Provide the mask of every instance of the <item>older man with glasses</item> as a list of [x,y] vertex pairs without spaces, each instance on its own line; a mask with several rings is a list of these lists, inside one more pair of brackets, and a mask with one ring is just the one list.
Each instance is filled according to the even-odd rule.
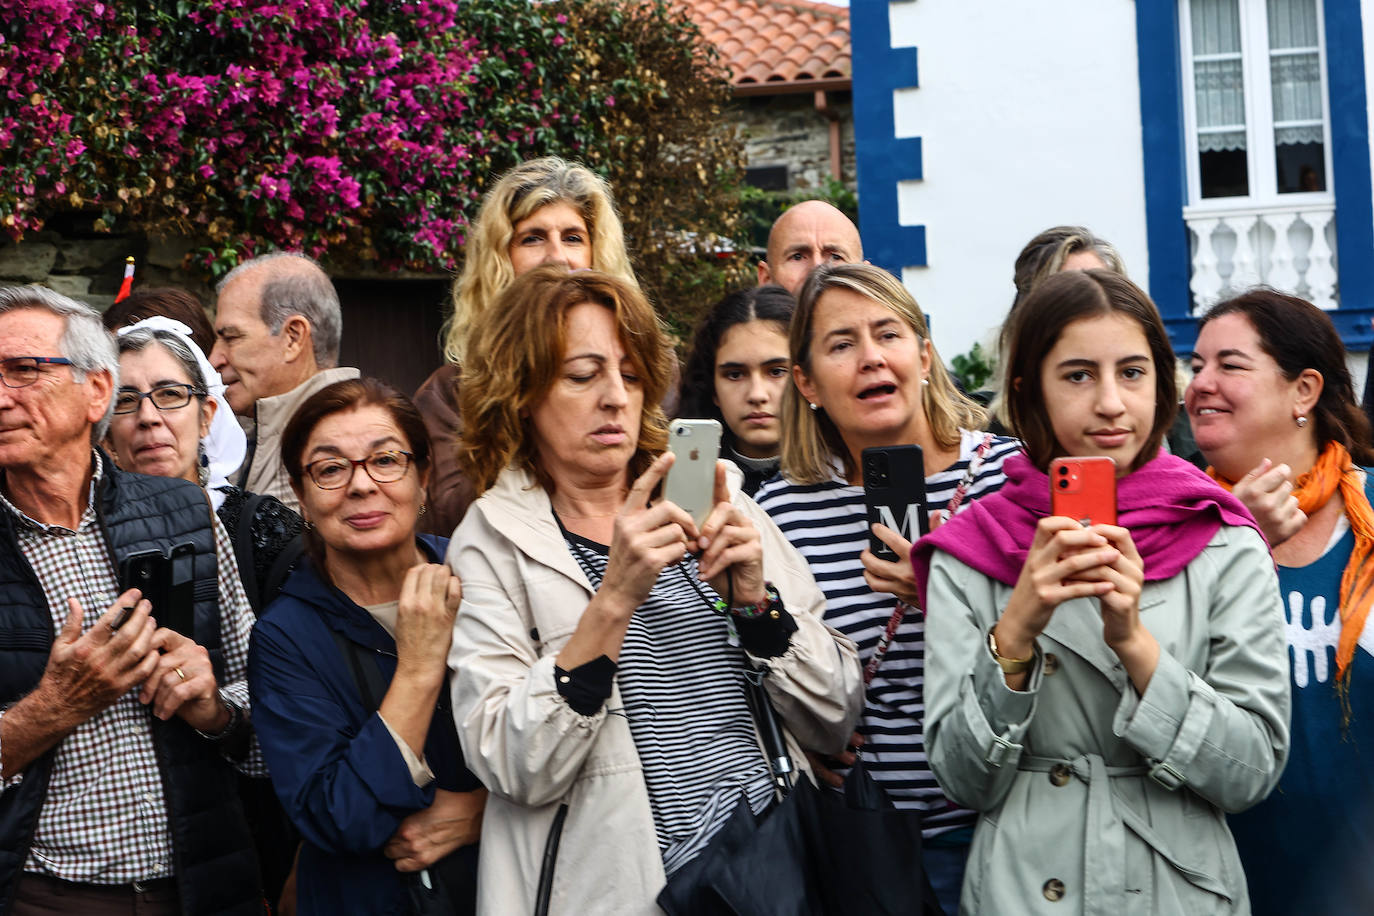
[[[114,344],[91,308],[39,287],[0,289],[0,907],[13,916],[58,912],[90,914],[263,913],[253,848],[236,794],[234,770],[263,773],[247,717],[246,656],[252,615],[234,567],[229,541],[200,488],[189,482],[120,472],[98,447],[114,407],[118,367]],[[135,569],[148,573],[147,595],[127,586]],[[183,633],[158,624],[183,617]]]

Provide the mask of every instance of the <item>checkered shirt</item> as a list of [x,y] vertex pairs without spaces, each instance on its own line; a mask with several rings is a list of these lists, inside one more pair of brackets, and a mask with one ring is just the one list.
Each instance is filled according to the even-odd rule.
[[[138,701],[139,685],[81,726],[59,743],[25,870],[76,882],[111,885],[173,876],[172,845],[166,804],[152,737],[152,712]],[[95,626],[120,593],[116,571],[94,508],[96,489],[101,476],[101,461],[94,457],[94,475],[78,531],[29,519],[0,492],[0,507],[14,515],[20,548],[42,584],[56,635],[68,615],[67,597],[76,597],[84,608],[83,633]],[[219,688],[223,697],[248,709],[247,657],[253,614],[240,580],[227,531],[212,512],[218,564],[219,602],[226,683]],[[248,757],[233,764],[249,775],[267,775],[256,740]]]

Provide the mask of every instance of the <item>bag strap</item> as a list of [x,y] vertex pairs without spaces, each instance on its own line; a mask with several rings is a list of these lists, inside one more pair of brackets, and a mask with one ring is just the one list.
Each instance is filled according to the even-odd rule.
[[[750,711],[775,783],[775,792],[779,800],[791,791],[796,768],[786,748],[777,714],[762,684],[769,671],[766,665],[757,669],[746,668],[743,673],[743,687],[747,706]],[[582,554],[585,549],[565,527],[555,512],[555,518],[572,554],[595,591],[601,587],[603,579],[590,560]],[[714,615],[717,608],[698,587],[698,593]],[[695,583],[688,575],[688,581]]]
[[[899,599],[890,617],[869,661],[864,669],[863,680],[865,687],[871,682],[889,649],[899,627],[907,612],[919,609]],[[964,500],[977,474],[980,470],[995,437],[990,433],[986,433],[971,459],[965,473],[956,487],[945,507],[945,521],[953,516]]]
[[349,667],[367,716],[377,711],[388,687],[382,680],[381,673],[373,659],[369,657],[371,652],[359,644],[349,639],[341,632],[331,628],[330,632]]
[[263,609],[256,576],[252,530],[252,522],[264,498],[262,494],[250,494],[241,505],[233,541],[233,549],[243,587],[255,617],[260,616]]
[[264,608],[279,594],[287,578],[294,569],[305,552],[304,536],[298,532],[282,548],[270,565],[265,578],[258,589],[261,603]]

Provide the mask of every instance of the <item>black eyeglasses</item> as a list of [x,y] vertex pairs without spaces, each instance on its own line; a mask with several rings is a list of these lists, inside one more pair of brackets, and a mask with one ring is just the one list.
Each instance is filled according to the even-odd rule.
[[396,450],[375,452],[363,459],[350,459],[339,456],[320,459],[305,466],[304,470],[318,488],[328,490],[338,489],[348,484],[358,466],[362,466],[369,477],[377,483],[395,482],[405,476],[413,457],[412,453]]
[[148,398],[159,411],[171,410],[185,407],[193,398],[205,395],[206,391],[191,384],[179,383],[160,386],[146,392],[131,388],[121,388],[115,397],[114,415],[135,414],[140,408],[142,400]]
[[59,357],[14,357],[0,361],[0,379],[6,387],[14,389],[27,387],[35,383],[43,375],[41,365],[71,365],[71,360]]

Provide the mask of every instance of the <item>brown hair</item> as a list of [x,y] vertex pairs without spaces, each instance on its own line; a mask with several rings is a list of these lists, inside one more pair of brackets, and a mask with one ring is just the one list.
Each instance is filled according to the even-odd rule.
[[504,468],[513,464],[526,468],[551,492],[552,482],[541,468],[525,414],[546,397],[557,377],[565,352],[567,311],[583,302],[601,305],[613,313],[622,343],[642,382],[643,400],[637,449],[628,467],[631,477],[639,476],[667,445],[667,420],[660,405],[671,378],[672,348],[660,320],[639,289],[623,279],[591,270],[570,272],[564,265],[545,265],[516,278],[496,299],[483,322],[472,328],[462,369],[458,401],[465,428],[458,457],[479,495],[492,486]]
[[1232,313],[1244,316],[1256,331],[1262,349],[1274,359],[1285,379],[1291,382],[1305,369],[1313,369],[1322,375],[1323,387],[1313,411],[1314,433],[1319,449],[1334,440],[1347,449],[1359,465],[1374,464],[1369,420],[1355,398],[1353,383],[1345,361],[1345,347],[1328,314],[1306,300],[1261,286],[1214,305],[1199,322],[1199,331],[1214,319]]
[[1177,412],[1177,388],[1174,355],[1158,309],[1146,293],[1125,277],[1106,270],[1064,271],[1046,279],[1026,296],[1012,313],[1003,330],[1002,351],[1005,357],[1004,396],[1009,427],[1022,440],[1029,458],[1036,467],[1044,471],[1059,450],[1042,389],[1041,366],[1067,326],[1076,321],[1114,314],[1126,315],[1138,322],[1149,346],[1156,379],[1156,408],[1150,435],[1132,463],[1131,472],[1154,458]]
[[[301,461],[310,435],[322,420],[335,414],[370,406],[385,410],[408,442],[417,478],[427,472],[431,463],[431,443],[421,415],[409,398],[389,385],[374,378],[359,378],[335,382],[314,393],[299,406],[284,428],[281,441],[281,459],[288,475],[291,486],[299,499],[303,491],[304,467]],[[324,545],[314,528],[307,528],[304,535],[307,550],[318,573],[326,582],[330,581],[324,561]]]
[[215,342],[213,327],[199,298],[190,291],[176,287],[159,287],[135,290],[127,297],[109,307],[102,315],[102,324],[112,333],[150,317],[160,316],[179,321],[191,328],[191,338],[207,357]]

